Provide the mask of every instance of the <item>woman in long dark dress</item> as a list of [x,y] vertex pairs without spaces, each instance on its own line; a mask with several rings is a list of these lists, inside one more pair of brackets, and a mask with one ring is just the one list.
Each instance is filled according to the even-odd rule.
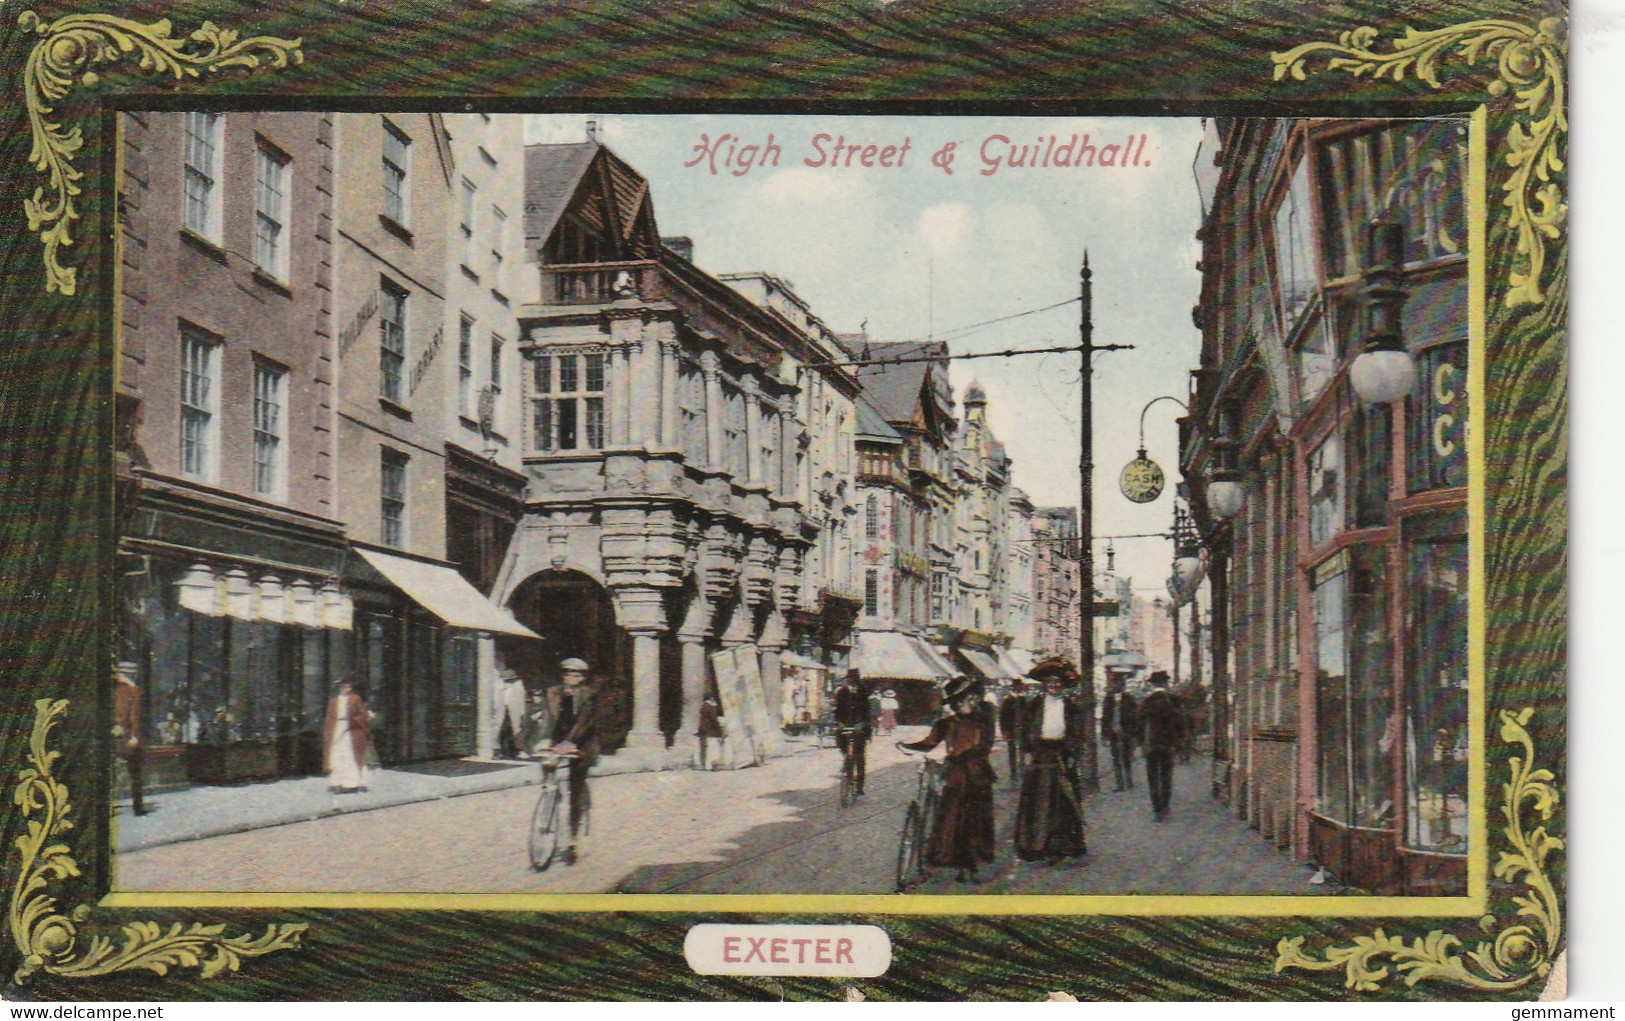
[[988,759],[994,742],[995,728],[992,713],[986,709],[975,685],[963,677],[950,681],[944,696],[951,712],[939,719],[924,740],[898,745],[908,750],[925,752],[945,743],[946,749],[944,782],[933,825],[925,850],[926,864],[935,867],[955,867],[959,881],[974,880],[977,868],[994,860],[995,838],[994,834],[993,793],[996,777]]
[[1023,746],[1029,756],[1018,801],[1015,840],[1017,857],[1025,861],[1042,860],[1053,862],[1086,854],[1083,815],[1077,792],[1073,760],[1083,741],[1081,709],[1064,695],[1067,683],[1077,677],[1070,663],[1058,657],[1035,666],[1029,675],[1044,685],[1045,691],[1026,707]]

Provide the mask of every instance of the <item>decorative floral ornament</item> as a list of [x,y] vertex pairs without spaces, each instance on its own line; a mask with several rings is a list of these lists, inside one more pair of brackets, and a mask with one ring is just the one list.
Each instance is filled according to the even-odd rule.
[[[1393,974],[1377,960],[1387,958],[1410,987],[1424,980],[1439,979],[1481,990],[1512,990],[1548,976],[1558,955],[1562,926],[1558,897],[1544,870],[1548,854],[1564,847],[1564,841],[1548,834],[1544,825],[1525,835],[1522,814],[1524,801],[1530,801],[1542,820],[1548,822],[1559,797],[1549,770],[1533,768],[1534,747],[1526,726],[1534,711],[1527,707],[1516,713],[1501,711],[1501,740],[1522,745],[1524,755],[1509,758],[1510,782],[1503,785],[1502,814],[1507,823],[1503,832],[1514,850],[1501,852],[1494,869],[1495,878],[1510,882],[1522,879],[1529,893],[1513,897],[1517,916],[1532,920],[1502,929],[1492,940],[1478,940],[1470,951],[1457,952],[1466,945],[1460,938],[1437,929],[1409,942],[1378,929],[1372,936],[1355,938],[1352,946],[1328,948],[1322,960],[1303,953],[1304,937],[1282,939],[1277,946],[1276,974],[1290,967],[1324,971],[1345,970],[1347,988],[1373,992]],[[1492,914],[1481,917],[1479,927],[1488,935],[1499,920]]]
[[1491,57],[1496,58],[1499,77],[1486,85],[1491,97],[1502,97],[1511,86],[1515,98],[1514,109],[1524,117],[1508,128],[1506,162],[1513,172],[1503,187],[1510,225],[1517,235],[1516,253],[1526,260],[1527,271],[1511,270],[1505,305],[1540,304],[1546,299],[1539,283],[1544,269],[1546,240],[1558,240],[1567,209],[1560,186],[1551,179],[1566,167],[1558,152],[1558,137],[1567,132],[1563,72],[1566,45],[1561,18],[1545,18],[1535,28],[1521,22],[1496,19],[1478,20],[1422,33],[1407,26],[1403,38],[1393,41],[1393,53],[1375,52],[1378,29],[1366,25],[1340,34],[1338,43],[1313,42],[1271,55],[1277,82],[1289,74],[1298,81],[1306,80],[1305,59],[1322,51],[1334,54],[1326,69],[1401,81],[1408,70],[1431,87],[1439,88],[1438,62],[1451,48],[1471,66]]
[[[301,41],[262,36],[240,39],[238,33],[206,21],[185,40],[171,37],[171,24],[166,18],[147,25],[115,16],[95,14],[66,16],[47,23],[30,9],[19,16],[19,24],[41,36],[30,51],[25,68],[25,98],[33,139],[30,161],[39,172],[49,174],[50,198],[44,185],[23,203],[30,231],[38,234],[45,247],[46,291],[72,295],[76,292],[76,270],[60,265],[58,250],[72,245],[69,224],[80,217],[73,202],[84,174],[71,163],[83,145],[82,128],[49,119],[56,102],[66,97],[76,84],[89,88],[99,84],[100,74],[87,67],[114,62],[129,55],[138,55],[140,69],[171,74],[178,80],[231,67],[255,68],[268,59],[274,68],[302,62]],[[187,49],[188,41],[201,44],[197,50]]]
[[[307,924],[271,924],[262,936],[223,936],[224,924],[174,923],[166,930],[152,921],[124,923],[122,945],[105,936],[91,936],[80,948],[78,926],[91,915],[90,905],[80,904],[67,916],[58,911],[55,899],[46,892],[52,884],[81,874],[68,845],[58,839],[72,827],[67,789],[51,772],[60,753],[47,748],[49,733],[66,711],[68,700],[39,699],[35,701],[36,715],[30,740],[29,765],[20,771],[14,801],[26,821],[26,833],[15,841],[22,860],[11,899],[7,920],[23,962],[13,977],[20,985],[38,970],[75,979],[131,970],[148,970],[163,976],[172,967],[198,967],[203,979],[240,968],[241,959],[298,947]],[[43,819],[28,818],[42,812]]]

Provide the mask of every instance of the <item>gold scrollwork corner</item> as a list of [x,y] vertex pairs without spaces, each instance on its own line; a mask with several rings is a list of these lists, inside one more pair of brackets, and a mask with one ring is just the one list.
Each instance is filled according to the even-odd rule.
[[59,250],[73,245],[68,226],[80,217],[73,202],[84,174],[72,164],[84,141],[81,127],[49,119],[55,103],[64,98],[76,84],[92,88],[101,80],[93,66],[112,63],[126,56],[137,56],[141,70],[170,74],[178,80],[231,67],[253,68],[268,60],[277,69],[302,62],[301,41],[264,36],[240,38],[238,32],[206,22],[184,39],[173,38],[167,18],[150,24],[102,14],[73,15],[46,22],[30,9],[19,14],[19,25],[40,35],[28,55],[25,70],[25,100],[32,133],[31,165],[49,176],[49,198],[44,185],[23,203],[31,233],[37,233],[45,247],[46,291],[74,295],[77,270],[60,264]]
[[122,942],[96,934],[80,945],[78,925],[89,917],[92,908],[82,903],[65,916],[47,891],[53,883],[81,874],[63,835],[73,827],[67,789],[51,772],[60,753],[47,747],[50,732],[67,710],[67,700],[36,700],[36,715],[30,740],[28,765],[20,771],[14,800],[26,822],[26,833],[15,841],[21,855],[20,872],[10,900],[8,923],[23,961],[13,979],[20,984],[39,971],[76,979],[130,970],[147,970],[163,976],[172,967],[197,967],[204,978],[239,969],[242,959],[298,947],[307,927],[306,923],[271,924],[262,936],[224,936],[224,925],[174,923],[166,929],[153,922],[133,922],[122,925]]
[[1439,88],[1438,62],[1452,48],[1470,66],[1495,58],[1499,77],[1486,85],[1492,98],[1513,90],[1515,111],[1524,116],[1507,131],[1505,160],[1513,172],[1503,187],[1510,225],[1517,235],[1517,254],[1526,261],[1526,270],[1512,269],[1504,305],[1541,304],[1545,299],[1541,286],[1546,240],[1558,241],[1567,209],[1561,188],[1551,177],[1565,168],[1558,151],[1558,138],[1567,131],[1563,76],[1566,42],[1561,18],[1545,18],[1536,27],[1510,20],[1477,20],[1426,32],[1407,27],[1403,38],[1392,41],[1392,52],[1376,53],[1377,28],[1365,26],[1341,33],[1338,42],[1311,42],[1272,55],[1275,81],[1289,74],[1299,81],[1306,79],[1305,60],[1314,54],[1331,53],[1326,69],[1402,80],[1407,71],[1434,88]]
[[[1522,746],[1523,755],[1510,758],[1510,781],[1504,785],[1501,812],[1507,823],[1503,831],[1513,850],[1501,852],[1493,873],[1499,880],[1524,882],[1528,893],[1513,897],[1517,916],[1530,920],[1503,928],[1493,939],[1478,939],[1470,950],[1460,938],[1437,929],[1409,941],[1378,929],[1372,936],[1355,938],[1352,946],[1329,947],[1319,959],[1303,952],[1304,937],[1285,938],[1278,943],[1274,973],[1290,968],[1345,972],[1347,988],[1373,992],[1393,974],[1380,960],[1387,959],[1409,987],[1425,980],[1443,980],[1479,990],[1513,990],[1548,976],[1558,956],[1562,925],[1558,896],[1544,870],[1549,853],[1563,849],[1563,840],[1549,835],[1543,825],[1526,834],[1523,816],[1524,802],[1530,802],[1543,821],[1548,821],[1559,797],[1550,771],[1533,767],[1534,747],[1526,726],[1534,710],[1525,708],[1518,712],[1501,711],[1501,740]],[[1499,919],[1487,914],[1478,923],[1486,935],[1494,931]]]

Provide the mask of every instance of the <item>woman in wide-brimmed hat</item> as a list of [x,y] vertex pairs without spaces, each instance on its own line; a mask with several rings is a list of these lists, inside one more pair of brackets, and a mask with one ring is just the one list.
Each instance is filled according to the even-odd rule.
[[925,850],[926,864],[937,867],[955,867],[959,881],[974,880],[977,868],[993,862],[995,845],[993,806],[993,791],[996,778],[989,761],[995,730],[992,714],[986,710],[977,685],[963,677],[954,677],[944,689],[944,702],[949,710],[922,741],[898,744],[903,749],[925,752],[945,743],[946,749],[944,785],[932,829]]
[[1073,762],[1084,740],[1081,708],[1064,694],[1067,687],[1079,679],[1070,661],[1057,657],[1038,663],[1028,674],[1044,688],[1024,712],[1022,746],[1028,756],[1017,808],[1015,843],[1018,859],[1056,861],[1086,853],[1083,817]]

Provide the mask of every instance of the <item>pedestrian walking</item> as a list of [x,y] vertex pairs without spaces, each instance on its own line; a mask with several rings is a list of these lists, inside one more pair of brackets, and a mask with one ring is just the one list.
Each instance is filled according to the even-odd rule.
[[122,661],[117,664],[114,691],[114,724],[113,731],[115,753],[125,765],[130,782],[132,810],[135,815],[147,815],[143,790],[143,763],[144,753],[141,737],[141,691],[135,680],[139,667],[135,662]]
[[1155,820],[1164,821],[1169,812],[1174,754],[1177,748],[1181,730],[1179,708],[1172,694],[1167,689],[1168,673],[1156,670],[1149,679],[1152,688],[1139,708],[1143,727],[1147,781]]
[[586,683],[589,665],[579,658],[568,658],[560,663],[561,683],[547,690],[548,717],[551,722],[552,747],[555,752],[570,756],[567,767],[570,842],[563,854],[564,864],[574,864],[578,859],[578,841],[581,824],[590,806],[588,775],[599,754],[598,711],[598,691]]
[[339,681],[327,709],[323,733],[324,769],[329,779],[329,791],[341,794],[355,793],[367,790],[366,762],[370,739],[370,718],[364,699],[348,678]]
[[931,867],[955,867],[957,881],[975,881],[977,869],[995,860],[993,793],[996,776],[989,761],[995,737],[994,713],[985,705],[975,684],[963,676],[951,679],[943,694],[949,711],[937,721],[924,739],[910,743],[899,742],[898,747],[913,751],[928,752],[940,744],[946,746],[944,781],[931,832],[925,848],[925,861]]
[[527,723],[527,701],[525,685],[519,673],[512,668],[504,667],[499,672],[498,710],[501,714],[498,742],[499,756],[506,759],[515,759],[520,757],[522,739]]
[[1013,785],[1019,783],[1021,778],[1023,753],[1021,737],[1025,719],[1026,691],[1021,679],[1015,679],[998,708],[998,728],[1006,747],[1009,782]]
[[1125,689],[1107,694],[1103,715],[1114,772],[1114,791],[1122,791],[1133,788],[1133,760],[1139,726],[1136,704],[1132,694]]
[[717,768],[717,756],[710,753],[711,742],[716,742],[717,753],[720,753],[721,743],[725,736],[725,729],[721,718],[722,712],[716,695],[708,693],[703,700],[698,713],[698,724],[696,732],[698,746],[699,768],[704,770]]
[[1023,860],[1046,860],[1052,863],[1086,854],[1084,818],[1073,768],[1074,760],[1083,743],[1083,710],[1065,694],[1068,685],[1079,677],[1069,661],[1057,657],[1040,662],[1028,675],[1043,685],[1043,693],[1026,706],[1022,743],[1026,754],[1025,773],[1019,797],[1015,834],[1016,854]]
[[852,762],[855,793],[861,795],[864,789],[866,769],[866,748],[871,732],[869,702],[862,690],[861,676],[857,668],[850,668],[836,689],[833,711],[837,745],[844,759],[850,758]]
[[895,689],[885,689],[880,698],[880,728],[884,733],[889,734],[895,730],[897,723],[897,713],[900,706]]

